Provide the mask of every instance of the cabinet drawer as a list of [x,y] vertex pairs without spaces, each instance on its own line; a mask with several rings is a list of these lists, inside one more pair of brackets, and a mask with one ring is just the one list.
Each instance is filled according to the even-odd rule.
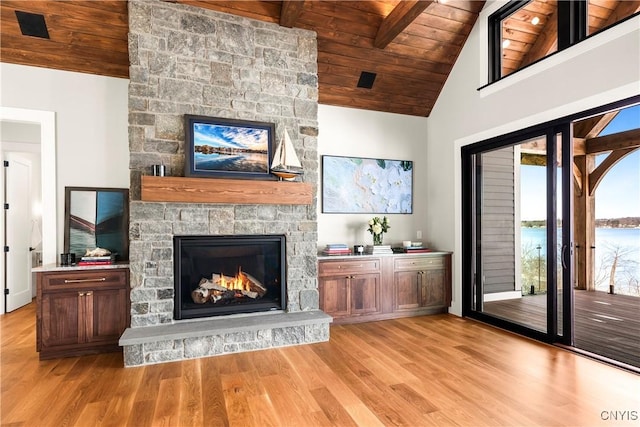
[[319,275],[324,276],[347,273],[352,274],[356,274],[366,272],[378,272],[380,268],[380,259],[361,259],[363,260],[335,261],[321,261],[319,264]]
[[440,268],[444,267],[444,257],[417,257],[413,258],[402,258],[396,259],[394,264],[395,270],[409,270],[435,268]]
[[122,287],[127,285],[127,270],[88,270],[86,271],[76,270],[67,272],[61,271],[43,273],[42,282],[43,290],[64,290],[68,288],[72,288],[76,289],[81,288],[111,287]]

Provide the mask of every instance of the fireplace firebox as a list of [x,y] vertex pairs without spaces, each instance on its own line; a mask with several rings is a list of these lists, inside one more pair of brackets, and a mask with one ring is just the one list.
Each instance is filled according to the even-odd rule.
[[176,320],[198,318],[241,313],[281,310],[286,306],[286,240],[284,235],[230,235],[226,236],[174,236],[174,316]]

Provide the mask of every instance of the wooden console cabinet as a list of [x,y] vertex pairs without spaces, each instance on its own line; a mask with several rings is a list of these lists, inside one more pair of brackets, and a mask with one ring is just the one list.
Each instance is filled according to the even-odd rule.
[[37,286],[37,307],[36,324],[37,348],[41,359],[73,356],[121,350],[118,343],[120,337],[129,324],[130,315],[129,282],[129,266],[109,266],[36,268]]
[[411,257],[394,259],[394,284],[395,292],[394,311],[402,311],[428,307],[449,307],[451,302],[451,285],[445,256],[438,257]]
[[319,288],[321,309],[332,316],[335,320],[351,318],[362,316],[370,316],[381,312],[380,295],[381,284],[380,259],[348,260],[343,260],[336,262],[320,262],[320,284]]
[[370,255],[338,257],[321,257],[319,263],[319,282],[320,308],[334,318],[334,323],[351,323],[446,312],[451,303],[451,253],[433,252],[424,254],[397,254],[385,256],[376,256]]

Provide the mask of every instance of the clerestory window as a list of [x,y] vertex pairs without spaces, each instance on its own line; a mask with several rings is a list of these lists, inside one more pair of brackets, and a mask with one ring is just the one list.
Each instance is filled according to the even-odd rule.
[[640,1],[618,0],[512,0],[489,17],[489,82],[493,82],[583,40],[588,37],[640,13]]

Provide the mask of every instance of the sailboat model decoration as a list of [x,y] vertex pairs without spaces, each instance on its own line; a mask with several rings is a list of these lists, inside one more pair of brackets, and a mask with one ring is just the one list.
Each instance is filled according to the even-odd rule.
[[297,156],[289,135],[287,130],[285,129],[281,140],[276,149],[270,169],[273,174],[277,176],[282,180],[293,181],[299,175],[303,174],[302,166]]

